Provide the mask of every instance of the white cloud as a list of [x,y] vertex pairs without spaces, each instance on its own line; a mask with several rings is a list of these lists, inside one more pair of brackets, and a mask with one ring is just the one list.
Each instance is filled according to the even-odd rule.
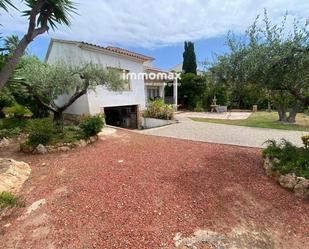
[[[72,18],[72,23],[71,28],[61,27],[54,32],[50,32],[50,36],[61,38],[87,41],[102,44],[114,44],[138,47],[153,48],[153,47],[170,45],[188,40],[194,40],[215,37],[226,34],[230,30],[237,33],[242,32],[252,23],[257,14],[263,13],[263,9],[267,8],[271,19],[278,22],[287,10],[289,13],[290,17],[301,19],[309,18],[309,1],[305,0],[220,0],[147,0],[120,0],[114,1],[92,0],[76,0],[78,3],[78,11],[79,15]],[[4,13],[0,16],[0,22],[3,26],[0,33],[5,34],[9,34],[15,32],[24,32],[26,29],[26,19],[14,11],[11,11],[11,15]],[[23,10],[24,6],[17,0],[16,2]]]

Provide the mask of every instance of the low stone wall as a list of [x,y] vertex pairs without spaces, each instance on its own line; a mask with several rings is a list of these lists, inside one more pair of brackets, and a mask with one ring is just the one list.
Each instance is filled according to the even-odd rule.
[[153,128],[167,125],[172,124],[177,122],[174,120],[154,119],[156,118],[147,118],[143,117],[142,120],[142,127],[146,129],[151,128]]
[[275,180],[283,187],[293,192],[297,197],[309,200],[309,180],[305,178],[296,176],[294,173],[290,173],[285,175],[281,174],[279,171],[273,170],[273,164],[277,159],[271,159],[267,157],[267,158],[264,159],[264,168],[266,172],[266,174]]
[[98,136],[96,135],[97,136],[93,136],[88,139],[83,139],[70,143],[60,143],[53,145],[49,145],[43,146],[45,145],[40,144],[36,147],[31,146],[26,144],[21,144],[20,146],[20,150],[25,153],[40,154],[52,153],[57,152],[63,152],[71,150],[75,148],[88,146],[86,145],[93,143],[98,140]]

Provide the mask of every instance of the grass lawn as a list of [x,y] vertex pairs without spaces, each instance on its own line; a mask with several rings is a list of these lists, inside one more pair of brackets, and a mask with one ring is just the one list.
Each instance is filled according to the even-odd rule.
[[250,117],[244,120],[224,120],[220,119],[198,118],[191,118],[192,120],[201,122],[205,122],[222,124],[242,126],[277,129],[291,130],[304,131],[308,131],[309,133],[309,116],[307,116],[303,114],[298,114],[297,117],[297,122],[294,124],[286,124],[277,122],[278,118],[278,116],[277,112],[270,112],[272,113],[264,112],[256,112],[258,113],[253,113]]

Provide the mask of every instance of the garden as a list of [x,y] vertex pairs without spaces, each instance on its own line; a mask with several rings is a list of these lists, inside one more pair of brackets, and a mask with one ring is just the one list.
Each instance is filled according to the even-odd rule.
[[[48,151],[63,151],[68,150],[74,147],[83,146],[89,142],[93,142],[96,138],[97,133],[101,130],[104,124],[104,117],[100,115],[91,116],[87,115],[75,116],[72,122],[65,119],[63,113],[78,99],[89,91],[95,91],[96,86],[103,85],[111,90],[121,90],[124,84],[116,70],[112,69],[103,69],[98,65],[91,63],[87,63],[77,66],[67,65],[59,63],[52,65],[44,63],[34,56],[30,56],[26,54],[21,59],[17,67],[3,89],[0,93],[0,145],[7,145],[11,142],[17,142],[21,144],[21,150],[25,152],[39,152],[44,153]],[[12,37],[8,37],[4,52],[0,56],[1,66],[5,65],[8,57],[12,56],[12,52],[17,38]],[[60,96],[65,96],[62,101],[58,101]]]
[[[75,122],[69,122],[64,119],[63,112],[80,97],[99,84],[104,84],[111,89],[121,88],[121,82],[118,75],[114,71],[102,69],[98,66],[91,63],[79,66],[71,66],[58,64],[54,65],[48,65],[31,56],[25,56],[9,81],[0,95],[0,133],[1,145],[17,139],[22,145],[21,147],[23,151],[35,151],[36,147],[40,145],[42,152],[47,151],[41,146],[52,145],[66,145],[82,140],[88,141],[91,137],[96,135],[102,129],[104,122],[104,118],[102,115],[90,116],[85,115],[75,117]],[[58,97],[64,95],[68,96],[64,103],[57,102]],[[0,57],[5,59],[5,56]]]
[[104,124],[104,118],[102,115],[88,116],[81,116],[78,121],[78,124],[73,125],[73,124],[63,126],[61,131],[59,131],[57,126],[51,117],[41,118],[31,118],[30,112],[27,108],[27,116],[16,116],[12,107],[13,114],[4,118],[0,119],[0,144],[4,147],[12,142],[18,141],[20,144],[21,150],[25,152],[31,152],[44,153],[48,152],[44,146],[55,146],[57,145],[64,150],[64,145],[68,146],[77,142],[83,141],[87,141],[100,132]]
[[195,119],[200,121],[241,125],[265,128],[274,128],[292,130],[301,130],[308,131],[309,91],[308,77],[309,77],[308,23],[303,24],[296,19],[292,30],[288,27],[285,16],[280,25],[276,25],[269,19],[266,9],[264,15],[258,16],[254,22],[245,32],[244,37],[240,38],[230,32],[225,40],[229,51],[223,54],[214,56],[213,62],[203,61],[204,71],[198,71],[194,48],[194,44],[189,42],[185,44],[183,67],[183,72],[179,89],[179,102],[182,109],[199,112],[210,111],[214,97],[218,105],[225,106],[230,110],[241,110],[252,111],[254,105],[261,112],[253,115],[248,121],[228,121],[205,119]]

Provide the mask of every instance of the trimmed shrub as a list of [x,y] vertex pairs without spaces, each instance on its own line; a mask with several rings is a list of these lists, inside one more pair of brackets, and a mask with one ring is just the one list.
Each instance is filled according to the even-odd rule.
[[273,170],[277,170],[283,174],[293,173],[297,176],[305,177],[305,178],[309,179],[309,149],[304,147],[298,147],[285,140],[278,144],[275,140],[269,140],[267,148],[263,150],[263,157],[268,157],[271,159],[277,159],[279,160],[274,160],[273,165]]
[[27,127],[27,131],[29,135],[28,137],[27,144],[34,146],[36,146],[40,144],[45,145],[49,143],[54,135],[55,131],[52,120],[48,118],[44,118],[46,119],[41,119],[31,120],[28,125]]
[[165,104],[162,99],[158,99],[150,102],[146,110],[144,111],[143,116],[147,118],[154,118],[159,119],[170,120],[174,119],[174,110],[172,106],[172,105]]
[[91,136],[97,135],[102,129],[104,125],[103,116],[101,115],[97,115],[93,116],[87,116],[82,118],[80,123],[80,127],[82,130],[86,138],[88,138]]
[[11,117],[20,118],[27,117],[31,117],[33,115],[31,111],[28,108],[17,103],[16,102],[13,106],[9,107],[7,107],[3,108],[3,111],[6,116]]

